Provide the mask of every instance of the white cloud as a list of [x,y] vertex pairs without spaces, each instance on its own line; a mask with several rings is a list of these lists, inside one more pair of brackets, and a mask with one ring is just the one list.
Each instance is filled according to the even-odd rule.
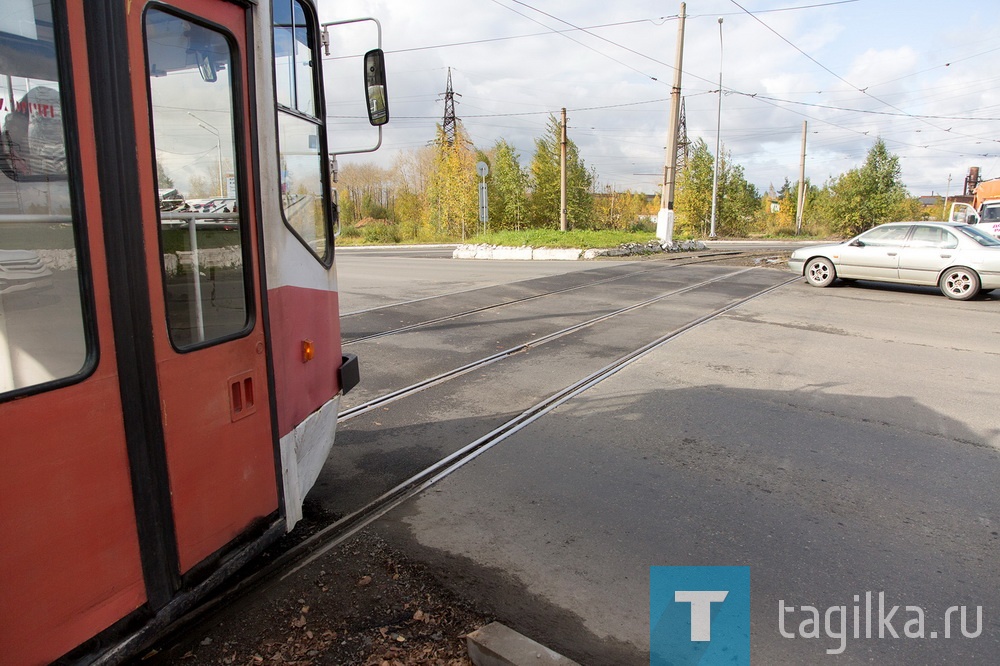
[[[1000,33],[1000,19],[988,11],[967,15],[924,0],[901,3],[852,2],[792,11],[762,12],[811,2],[741,1],[759,20],[745,14],[732,2],[721,0],[688,1],[683,80],[689,134],[714,146],[720,52],[718,16],[723,15],[723,86],[729,92],[722,98],[722,140],[758,188],[797,178],[802,120],[809,120],[807,175],[816,183],[860,164],[877,135],[901,158],[904,178],[914,195],[944,190],[950,172],[954,191],[970,165],[981,166],[985,176],[1000,176],[999,121],[969,121],[959,117],[1000,117],[1000,46],[976,36]],[[587,164],[596,167],[602,182],[656,192],[663,164],[678,21],[662,19],[680,8],[651,0],[605,3],[534,0],[526,4],[579,26],[620,25],[556,34],[569,26],[510,0],[409,0],[405,2],[349,0],[320,7],[324,21],[371,14],[383,22],[392,116],[380,154],[355,158],[390,164],[395,154],[430,142],[442,114],[447,67],[452,67],[458,114],[479,148],[489,148],[500,137],[515,145],[526,163],[531,157],[534,139],[543,134],[548,114],[569,108],[569,130]],[[355,73],[331,74],[327,97],[336,100],[360,96]],[[357,127],[340,118],[341,136],[356,138]],[[353,106],[331,104],[330,115],[351,115]],[[939,119],[915,119],[912,114],[946,116]]]

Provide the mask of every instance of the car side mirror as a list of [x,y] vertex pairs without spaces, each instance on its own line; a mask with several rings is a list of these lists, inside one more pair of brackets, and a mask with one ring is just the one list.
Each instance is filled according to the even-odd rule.
[[855,247],[864,247],[865,243],[859,239],[856,239],[849,244],[849,245]]
[[389,113],[386,86],[386,81],[384,57],[384,52],[380,49],[374,49],[367,52],[364,58],[366,94],[369,120],[372,126],[380,126],[386,124],[389,120]]

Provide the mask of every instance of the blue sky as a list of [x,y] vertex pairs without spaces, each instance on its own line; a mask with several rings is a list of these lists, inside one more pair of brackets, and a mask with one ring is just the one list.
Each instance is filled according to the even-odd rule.
[[[694,0],[687,3],[682,87],[690,139],[703,138],[714,150],[720,64],[719,16],[723,17],[721,141],[760,190],[798,179],[802,121],[808,121],[806,174],[814,184],[860,165],[878,135],[901,160],[904,181],[913,195],[940,193],[958,191],[969,167],[980,166],[985,177],[1000,177],[1000,7],[989,2],[957,4],[876,0]],[[451,66],[459,118],[478,148],[490,148],[500,137],[515,145],[526,165],[550,115],[568,108],[570,133],[587,165],[596,168],[601,184],[656,193],[663,168],[680,3],[659,1],[575,2],[564,0],[349,0],[319,4],[322,21],[375,15],[382,23],[392,117],[379,155],[342,159],[390,164],[398,153],[428,144],[441,117],[447,72]],[[345,143],[370,141],[370,136],[346,118],[355,114],[357,75],[340,71],[351,59],[331,60],[328,110]],[[356,26],[333,34],[338,54],[356,53],[374,40],[374,30]]]

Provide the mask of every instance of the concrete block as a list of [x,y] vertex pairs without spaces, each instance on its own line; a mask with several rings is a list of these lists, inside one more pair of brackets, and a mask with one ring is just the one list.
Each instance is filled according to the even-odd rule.
[[477,247],[474,245],[468,245],[466,244],[457,246],[453,251],[453,258],[458,259],[473,259],[476,257]]
[[533,260],[579,260],[582,253],[582,249],[556,248],[535,248],[532,254]]
[[495,248],[493,254],[493,259],[516,260],[532,260],[532,248],[528,246],[515,247],[501,246]]
[[494,622],[465,636],[471,661],[477,666],[579,666],[577,663],[547,648],[498,622]]

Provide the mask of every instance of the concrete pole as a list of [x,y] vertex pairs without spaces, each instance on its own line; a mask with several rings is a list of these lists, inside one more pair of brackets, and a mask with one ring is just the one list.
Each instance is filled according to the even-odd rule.
[[682,2],[680,6],[678,34],[674,70],[674,78],[671,96],[671,105],[668,134],[668,140],[661,197],[661,207],[657,219],[657,229],[656,234],[661,243],[671,244],[674,225],[674,202],[679,118],[680,114],[683,48],[686,13],[686,4]]
[[803,121],[800,167],[798,198],[796,216],[796,235],[800,235],[804,217],[804,211],[806,196],[805,166],[806,152],[807,128],[807,121]]
[[715,164],[713,172],[713,185],[710,229],[709,238],[716,238],[716,227],[718,188],[718,176],[720,161],[721,135],[721,115],[723,63],[723,34],[722,30],[723,18],[719,16],[718,20],[720,39],[720,64],[717,119],[717,135],[715,157]]
[[947,210],[948,206],[948,199],[950,195],[950,183],[953,176],[949,173],[947,184],[946,195],[944,201],[942,213],[942,221],[949,221]]
[[567,209],[567,113],[565,108],[562,108],[561,113],[562,118],[561,127],[560,171],[560,230],[564,232],[568,230]]

